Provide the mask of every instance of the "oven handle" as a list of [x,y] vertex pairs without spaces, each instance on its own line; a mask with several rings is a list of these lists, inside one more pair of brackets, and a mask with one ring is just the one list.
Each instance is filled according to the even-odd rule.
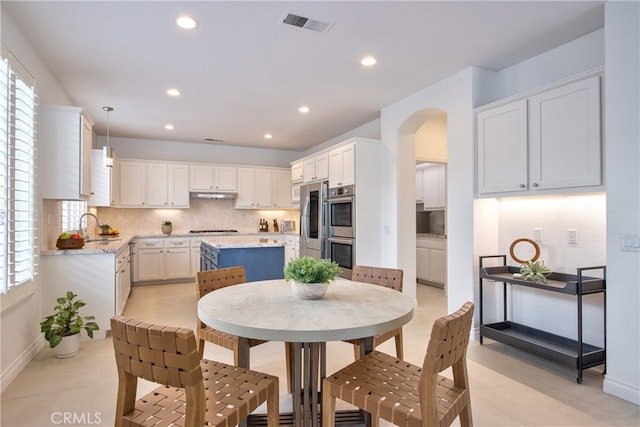
[[353,202],[353,200],[354,196],[342,196],[344,197],[339,197],[331,198],[327,201],[330,203],[336,203]]
[[344,238],[333,237],[329,237],[328,240],[328,241],[342,244],[353,245],[354,243],[354,239]]

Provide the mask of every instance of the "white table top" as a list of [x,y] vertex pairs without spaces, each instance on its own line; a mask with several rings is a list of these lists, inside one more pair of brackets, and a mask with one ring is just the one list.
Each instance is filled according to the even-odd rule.
[[198,315],[203,322],[212,328],[238,336],[273,341],[302,342],[325,342],[369,337],[400,327],[408,322],[413,316],[414,303],[411,298],[397,291],[381,286],[340,279],[333,281],[323,299],[314,300],[299,300],[292,296],[290,284],[282,279],[235,285],[214,291],[201,298],[198,303]]

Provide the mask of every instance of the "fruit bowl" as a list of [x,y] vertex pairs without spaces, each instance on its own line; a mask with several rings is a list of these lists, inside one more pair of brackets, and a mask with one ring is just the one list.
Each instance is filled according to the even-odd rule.
[[84,239],[80,238],[82,239],[57,239],[56,246],[59,249],[64,249],[62,250],[71,249],[81,249],[84,245],[85,244]]

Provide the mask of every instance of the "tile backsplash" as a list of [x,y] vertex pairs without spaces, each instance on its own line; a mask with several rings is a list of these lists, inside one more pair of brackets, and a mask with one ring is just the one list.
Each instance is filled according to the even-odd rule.
[[[106,224],[118,229],[125,236],[145,234],[162,234],[161,227],[162,222],[166,220],[172,221],[172,234],[183,234],[195,229],[234,229],[241,233],[251,233],[258,232],[259,221],[263,218],[267,220],[272,232],[274,218],[280,226],[281,220],[294,220],[298,228],[299,216],[299,209],[267,210],[235,209],[235,199],[191,199],[189,209],[115,208],[90,208],[89,211],[96,214],[102,224]],[[43,200],[43,248],[55,248],[55,243],[61,227],[60,201],[52,200]],[[89,235],[94,235],[99,231],[91,222]]]

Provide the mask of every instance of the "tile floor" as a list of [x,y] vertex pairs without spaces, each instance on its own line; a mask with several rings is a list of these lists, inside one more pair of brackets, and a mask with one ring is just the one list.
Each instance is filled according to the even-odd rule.
[[[575,372],[555,365],[489,340],[484,346],[472,340],[467,354],[472,397],[473,418],[476,426],[640,426],[640,407],[602,392],[602,374],[596,369],[586,370],[584,384],[578,385],[575,380]],[[48,348],[44,348],[1,395],[1,426],[38,427],[61,425],[88,426],[113,426],[117,380],[111,339],[82,341],[80,354],[70,359],[56,359]],[[134,287],[124,315],[148,321],[192,328],[196,326],[196,301],[194,284],[186,284]],[[404,329],[405,358],[414,364],[421,364],[432,322],[447,311],[442,290],[424,285],[418,285],[418,305],[414,318]],[[251,355],[252,368],[280,375],[282,394],[286,386],[283,343],[271,342],[254,348]],[[338,369],[351,361],[353,349],[347,344],[338,342],[328,344],[328,373]],[[205,357],[231,363],[231,352],[208,344],[205,351]],[[139,393],[145,393],[153,387],[150,383],[140,382]],[[394,353],[392,341],[378,348]]]

